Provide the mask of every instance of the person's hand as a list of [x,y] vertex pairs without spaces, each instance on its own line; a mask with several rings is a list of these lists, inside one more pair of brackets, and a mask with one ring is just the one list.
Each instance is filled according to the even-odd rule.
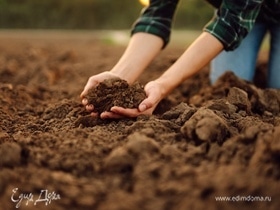
[[102,112],[100,116],[102,119],[109,118],[115,119],[128,117],[130,118],[134,118],[140,115],[152,115],[153,112],[158,104],[164,97],[163,91],[163,87],[158,83],[156,81],[152,81],[148,83],[147,83],[144,89],[146,93],[147,97],[147,98],[142,101],[138,107],[139,108],[132,109],[115,106],[110,109],[110,112]]
[[106,79],[110,79],[113,78],[118,77],[118,76],[108,71],[106,71],[99,74],[92,76],[88,79],[87,83],[84,88],[84,89],[80,95],[81,99],[82,99],[82,103],[85,107],[87,111],[92,112],[93,117],[94,116],[97,116],[98,113],[95,113],[94,110],[94,106],[91,104],[89,104],[87,98],[86,100],[86,96],[89,90],[92,88],[96,87],[98,84]]

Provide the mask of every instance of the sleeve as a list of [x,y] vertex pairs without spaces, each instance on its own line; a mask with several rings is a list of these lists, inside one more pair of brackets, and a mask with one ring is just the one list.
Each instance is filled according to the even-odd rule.
[[233,50],[239,46],[241,42],[247,35],[252,28],[259,13],[263,0],[223,0],[221,5],[217,11],[213,19],[205,26],[204,31],[208,32],[220,40],[223,45],[225,50],[228,51]]
[[150,3],[148,7],[144,8],[140,16],[133,25],[133,27],[131,33],[132,34],[139,32],[144,32],[152,34],[158,36],[163,39],[164,43],[164,47],[163,48],[167,45],[170,39],[172,20],[179,0],[150,0]]

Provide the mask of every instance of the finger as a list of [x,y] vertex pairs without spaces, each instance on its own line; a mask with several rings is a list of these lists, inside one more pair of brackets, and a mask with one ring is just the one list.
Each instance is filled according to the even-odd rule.
[[88,103],[88,100],[85,98],[82,99],[82,103],[85,107]]
[[124,117],[136,117],[140,115],[142,113],[137,110],[139,109],[129,109],[121,107],[115,106],[111,108],[111,112],[115,113]]
[[84,98],[87,94],[88,93],[88,89],[86,89],[86,86],[80,95],[80,98]]
[[90,78],[89,79],[87,83],[84,88],[84,89],[80,95],[81,98],[84,98],[87,94],[89,89],[93,88],[93,87],[97,86],[98,83],[99,82]]
[[99,117],[98,116],[98,113],[94,112],[91,112],[90,115],[95,118]]
[[151,108],[157,104],[158,103],[157,100],[157,96],[153,96],[153,94],[151,94],[147,97],[149,98],[144,99],[140,104],[138,107],[139,112],[143,112]]
[[124,116],[122,115],[120,115],[116,113],[112,112],[106,112],[108,111],[101,113],[100,116],[101,119],[117,119],[124,118]]
[[87,106],[86,104],[86,110],[89,111],[93,111],[94,110],[94,106],[92,104],[88,104]]
[[145,112],[143,111],[147,110],[147,105],[146,104],[142,102],[139,106],[138,108],[140,112]]

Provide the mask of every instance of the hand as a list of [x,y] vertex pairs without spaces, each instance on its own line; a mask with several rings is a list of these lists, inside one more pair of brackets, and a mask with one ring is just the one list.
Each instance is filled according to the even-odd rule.
[[113,77],[118,77],[118,76],[108,71],[106,71],[99,74],[92,76],[88,79],[87,83],[84,88],[84,89],[80,95],[81,99],[82,99],[82,103],[86,108],[86,110],[92,112],[93,117],[94,116],[97,116],[97,113],[94,113],[94,106],[92,104],[88,104],[88,100],[86,98],[87,92],[88,94],[89,89],[96,87],[98,84],[106,79],[115,78]]
[[110,112],[105,112],[101,113],[100,117],[104,119],[107,118],[113,118],[115,119],[128,117],[132,118],[136,117],[140,115],[152,115],[153,112],[158,104],[164,97],[163,91],[163,87],[158,83],[156,81],[152,81],[148,83],[147,83],[144,89],[146,93],[147,97],[147,98],[142,101],[138,107],[139,108],[132,109],[115,106],[110,109]]

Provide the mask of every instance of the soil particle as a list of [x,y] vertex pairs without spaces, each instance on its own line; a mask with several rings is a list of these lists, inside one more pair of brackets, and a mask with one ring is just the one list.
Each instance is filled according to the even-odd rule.
[[94,117],[90,115],[85,115],[87,116],[81,116],[74,122],[74,126],[77,127],[79,127],[81,125],[85,127],[94,127],[94,126],[103,124],[109,121],[107,120],[103,120],[99,118]]
[[[272,140],[270,144],[270,148],[273,154],[273,156],[274,154],[276,158],[280,161],[280,140],[279,142],[280,136],[280,126],[278,126],[274,128],[274,131]],[[280,164],[280,162],[278,163]]]
[[149,154],[151,155],[158,152],[160,147],[159,147],[158,143],[153,140],[153,139],[146,136],[137,132],[128,136],[128,142],[126,145],[127,150],[134,155],[140,156],[145,154]]
[[0,146],[0,158],[1,156],[0,162],[0,166],[2,167],[4,166],[13,167],[17,166],[21,164],[21,153],[22,151],[21,146],[15,143],[6,142],[1,145]]
[[116,106],[127,108],[137,108],[140,103],[146,98],[146,94],[143,88],[139,83],[135,83],[130,86],[126,81],[118,78],[111,79],[107,79],[100,83],[94,89],[90,89],[86,97],[88,100],[89,104],[93,104],[95,112],[101,113],[105,111],[110,111],[111,107]]
[[266,111],[273,113],[271,114],[276,114],[280,113],[280,90],[272,89],[267,89],[263,90],[263,99],[261,99],[261,103],[262,102],[264,106]]
[[197,111],[197,108],[189,106],[187,103],[180,103],[180,104],[174,107],[162,114],[161,118],[168,120],[174,120],[175,123],[181,126],[185,122]]
[[192,115],[192,117],[187,121],[184,124],[181,128],[181,131],[188,139],[197,141],[198,142],[216,142],[220,144],[224,142],[229,133],[229,129],[225,121],[211,110],[202,108]]
[[6,132],[0,131],[0,143],[9,142],[13,141],[13,138]]
[[248,97],[248,95],[244,90],[234,87],[230,89],[228,95],[227,94],[227,99],[229,102],[230,103],[238,107],[239,109],[247,111],[247,112],[251,110],[250,103]]
[[107,171],[114,173],[114,172],[118,173],[122,173],[131,172],[135,163],[135,158],[131,155],[129,153],[125,148],[118,148],[114,150],[110,153],[110,154],[106,159],[104,165],[104,169]]

